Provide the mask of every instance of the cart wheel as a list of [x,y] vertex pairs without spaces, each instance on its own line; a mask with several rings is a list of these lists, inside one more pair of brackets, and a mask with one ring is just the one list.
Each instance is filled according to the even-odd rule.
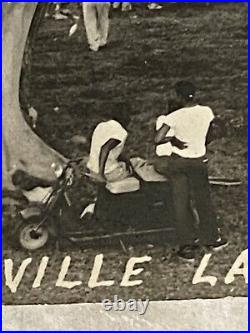
[[43,247],[48,242],[49,236],[49,232],[46,226],[39,226],[39,224],[34,222],[35,223],[28,223],[30,224],[24,223],[22,224],[19,229],[19,242],[22,248],[23,248],[30,251],[34,251],[39,249]]

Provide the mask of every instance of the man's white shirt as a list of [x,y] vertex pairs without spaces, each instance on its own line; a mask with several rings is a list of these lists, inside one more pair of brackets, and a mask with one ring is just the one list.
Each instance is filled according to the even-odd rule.
[[[171,128],[170,129],[166,136],[174,136],[187,144],[187,148],[181,150],[174,146],[169,143],[162,145],[157,146],[156,151],[157,156],[169,156],[173,153],[185,158],[198,158],[204,156],[206,153],[206,138],[207,134],[210,124],[214,118],[214,114],[210,108],[206,106],[197,105],[192,107],[186,107],[178,110],[168,115],[158,117],[156,126],[158,130],[164,123]],[[166,149],[164,154],[164,148]]]
[[[167,143],[156,145],[156,152],[157,156],[170,156],[172,153],[172,146],[170,142]],[[165,123],[166,125],[166,120],[167,116],[166,115],[162,115],[158,117],[156,123],[156,128],[157,132]],[[166,136],[174,136],[174,131],[171,129],[170,129],[167,134]]]
[[126,130],[122,127],[120,123],[114,120],[110,120],[108,121],[99,123],[95,129],[92,136],[90,154],[89,160],[87,166],[92,172],[99,173],[99,159],[102,146],[106,143],[111,139],[115,139],[121,141],[121,143],[111,150],[108,156],[105,166],[105,174],[109,173],[115,170],[119,165],[118,158],[123,150],[128,134]]

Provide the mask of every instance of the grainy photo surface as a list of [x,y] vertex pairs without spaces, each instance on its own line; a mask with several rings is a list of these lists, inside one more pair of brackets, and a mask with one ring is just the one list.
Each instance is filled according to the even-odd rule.
[[247,3],[135,3],[55,3],[7,3],[3,3],[3,108],[2,112],[3,128],[3,305],[94,303],[114,304],[118,300],[143,302],[130,305],[142,312],[147,301],[210,299],[232,296],[247,297],[247,55]]

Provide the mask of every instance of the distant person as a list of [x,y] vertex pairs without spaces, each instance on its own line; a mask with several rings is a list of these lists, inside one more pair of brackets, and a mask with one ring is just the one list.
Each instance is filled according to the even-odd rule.
[[90,50],[96,52],[101,48],[106,46],[109,32],[109,26],[110,22],[109,17],[110,6],[110,2],[82,2],[83,9],[83,13],[84,21],[89,47]]
[[[121,10],[124,11],[128,11],[132,10],[132,6],[130,2],[114,2],[113,4],[113,8],[116,9],[118,9],[120,6],[121,4]],[[150,10],[154,10],[158,9],[156,10],[162,9],[162,6],[156,3],[149,2],[147,5],[147,8]]]
[[71,13],[70,9],[68,9],[69,2],[64,3],[56,2],[50,2],[49,4],[48,2],[48,7],[45,17],[52,17],[56,20],[63,20],[68,19],[68,18]]
[[[207,135],[211,126],[214,116],[212,110],[207,106],[199,105],[195,100],[195,93],[196,89],[192,83],[184,81],[179,81],[175,87],[177,96],[180,102],[181,108],[167,115],[160,116],[157,121],[157,130],[155,138],[155,142],[157,146],[156,152],[158,156],[155,165],[156,170],[170,179],[173,193],[174,211],[175,211],[177,236],[180,247],[178,254],[181,257],[189,261],[193,261],[195,257],[195,238],[198,238],[198,244],[217,250],[227,245],[227,241],[220,236],[216,218],[212,205],[209,188],[208,174],[207,165],[204,161],[206,150]],[[194,202],[199,218],[198,234],[196,234],[194,223],[194,217],[191,210],[190,199],[191,190],[193,194]]]
[[158,10],[162,9],[162,6],[156,3],[149,2],[147,6],[149,10]]
[[132,10],[132,6],[130,2],[114,2],[113,4],[113,8],[116,9],[118,9],[121,5],[121,10],[124,11],[128,11]]

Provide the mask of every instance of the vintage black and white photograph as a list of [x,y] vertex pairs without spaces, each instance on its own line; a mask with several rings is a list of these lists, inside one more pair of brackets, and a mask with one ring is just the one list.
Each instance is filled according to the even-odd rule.
[[3,259],[3,304],[7,306],[57,304],[101,303],[105,312],[120,311],[119,304],[143,317],[151,302],[206,299],[247,298],[248,245],[247,224],[248,117],[248,2],[160,2],[3,2],[2,7],[2,81],[2,101]]

